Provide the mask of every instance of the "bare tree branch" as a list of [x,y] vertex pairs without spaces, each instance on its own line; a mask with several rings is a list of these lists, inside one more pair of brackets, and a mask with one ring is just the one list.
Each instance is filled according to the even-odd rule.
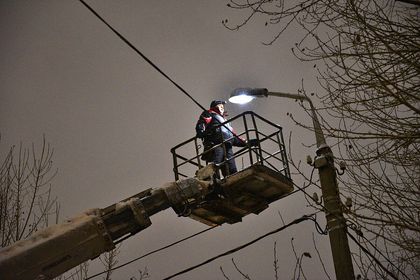
[[[346,209],[349,221],[356,224],[376,242],[384,254],[377,257],[383,262],[396,267],[414,278],[420,278],[420,268],[417,262],[420,251],[420,62],[420,1],[354,0],[320,0],[278,1],[258,0],[254,1],[237,0],[229,2],[231,8],[248,12],[246,19],[236,25],[236,30],[250,24],[258,18],[277,31],[266,44],[274,44],[290,29],[299,30],[304,33],[291,50],[299,60],[309,63],[316,71],[322,91],[316,94],[318,101],[317,112],[322,122],[323,130],[338,151],[339,159],[347,163],[346,175],[340,178],[344,196],[352,198],[353,204],[352,209]],[[355,252],[356,259],[367,257],[365,262],[359,261],[360,277],[386,277],[387,272],[362,251]],[[296,123],[308,129],[313,128],[288,114]],[[322,210],[318,205],[308,200],[309,204]],[[307,94],[303,85],[299,94]],[[236,24],[225,20],[225,26]],[[300,170],[300,163],[295,163],[295,169]]]

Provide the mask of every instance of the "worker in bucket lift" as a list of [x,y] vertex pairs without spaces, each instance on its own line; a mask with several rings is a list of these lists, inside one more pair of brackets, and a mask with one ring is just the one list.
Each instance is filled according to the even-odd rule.
[[196,125],[196,133],[197,137],[202,139],[204,147],[203,160],[217,164],[227,161],[221,168],[223,176],[227,176],[236,173],[237,169],[235,161],[233,157],[233,146],[243,147],[249,145],[256,146],[256,140],[254,139],[249,141],[250,143],[236,135],[230,123],[220,124],[226,122],[226,114],[224,105],[227,101],[219,100],[213,100],[210,105],[210,109],[202,112]]

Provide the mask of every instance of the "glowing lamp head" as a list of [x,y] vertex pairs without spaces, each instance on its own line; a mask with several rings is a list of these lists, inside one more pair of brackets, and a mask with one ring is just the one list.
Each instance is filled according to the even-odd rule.
[[241,94],[241,95],[232,96],[229,98],[229,102],[237,104],[244,104],[248,103],[254,99],[255,98],[254,96],[250,96],[245,94]]
[[245,104],[251,101],[257,97],[261,97],[265,96],[265,98],[268,94],[268,90],[266,89],[262,89],[242,88],[236,88],[231,94],[229,100],[229,102],[237,104]]

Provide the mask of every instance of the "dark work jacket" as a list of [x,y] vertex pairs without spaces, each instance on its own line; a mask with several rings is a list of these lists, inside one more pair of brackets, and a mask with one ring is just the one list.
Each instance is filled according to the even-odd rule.
[[218,111],[215,107],[211,109],[206,111],[203,111],[196,125],[196,135],[203,140],[205,147],[210,147],[214,145],[222,143],[223,140],[227,140],[233,146],[245,146],[246,142],[240,138],[234,133],[233,129],[229,122],[222,125],[226,120]]

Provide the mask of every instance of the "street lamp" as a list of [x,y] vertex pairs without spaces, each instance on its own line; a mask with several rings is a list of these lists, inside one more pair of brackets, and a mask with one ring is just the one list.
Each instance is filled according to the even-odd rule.
[[318,148],[320,148],[324,145],[326,145],[325,137],[324,136],[319,122],[317,117],[316,112],[311,99],[304,95],[295,94],[279,92],[270,92],[265,88],[237,88],[230,94],[229,102],[237,104],[245,104],[259,97],[266,97],[271,96],[287,98],[298,100],[304,100],[308,102],[310,106],[313,123],[316,139],[316,143]]
[[347,235],[346,223],[343,214],[339,194],[336,170],[334,164],[334,156],[331,149],[327,144],[317,116],[315,108],[310,98],[304,95],[279,92],[271,92],[264,88],[237,88],[230,95],[229,101],[233,103],[242,104],[247,103],[258,97],[264,97],[273,96],[305,101],[309,102],[311,115],[313,123],[317,146],[318,148],[316,152],[317,156],[314,162],[314,167],[318,169],[323,197],[330,242],[334,265],[335,269],[336,279],[341,280],[354,280],[354,273]]

